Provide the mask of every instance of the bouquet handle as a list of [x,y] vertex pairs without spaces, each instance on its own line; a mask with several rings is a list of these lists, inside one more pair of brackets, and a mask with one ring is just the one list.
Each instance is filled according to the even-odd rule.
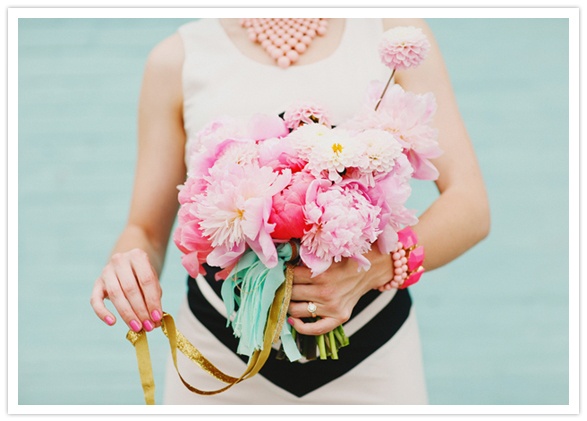
[[[161,324],[162,331],[168,339],[175,368],[182,382],[191,392],[202,395],[214,395],[225,391],[240,382],[257,374],[265,363],[270,354],[271,344],[279,338],[289,305],[293,280],[293,265],[287,264],[286,280],[279,288],[276,293],[270,309],[264,335],[263,350],[257,350],[252,354],[245,372],[238,378],[227,375],[216,367],[199,352],[175,326],[174,318],[170,315],[164,312]],[[135,347],[140,377],[146,404],[151,405],[155,404],[154,394],[155,388],[146,331],[135,332],[130,329],[126,337]],[[225,387],[211,391],[200,390],[186,382],[179,372],[177,361],[177,353],[178,349],[199,367],[215,378],[227,384]]]

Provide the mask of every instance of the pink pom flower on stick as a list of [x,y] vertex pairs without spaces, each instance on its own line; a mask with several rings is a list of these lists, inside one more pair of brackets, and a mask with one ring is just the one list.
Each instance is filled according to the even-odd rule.
[[389,30],[384,33],[378,49],[382,62],[391,69],[400,70],[417,67],[426,58],[430,48],[430,44],[426,36],[423,34],[421,28],[409,27],[397,27]]
[[423,34],[421,28],[409,27],[397,27],[389,30],[384,33],[380,42],[378,50],[381,59],[384,64],[393,70],[388,82],[375,108],[377,110],[380,102],[384,95],[393,77],[396,70],[402,70],[416,67],[422,63],[427,56],[430,49],[430,44],[426,36]]

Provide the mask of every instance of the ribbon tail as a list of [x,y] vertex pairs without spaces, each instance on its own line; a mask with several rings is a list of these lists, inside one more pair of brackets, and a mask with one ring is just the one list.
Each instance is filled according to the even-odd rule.
[[283,328],[281,335],[281,338],[283,349],[289,361],[295,361],[303,357],[302,356],[292,335],[291,330],[291,326],[288,325]]
[[[176,328],[173,317],[164,312],[161,327],[169,341],[173,362],[180,379],[187,389],[194,393],[202,395],[213,395],[227,390],[238,383],[257,374],[263,366],[270,355],[272,342],[281,337],[285,347],[289,350],[287,354],[291,361],[302,357],[295,358],[297,350],[289,326],[283,325],[290,299],[293,280],[293,266],[287,264],[285,281],[279,285],[269,308],[267,321],[264,331],[262,350],[257,350],[251,355],[246,371],[238,378],[229,376],[219,370],[198,351]],[[146,404],[155,405],[155,387],[146,332],[142,331],[138,333],[131,330],[127,333],[127,338],[133,345],[136,351],[138,366]],[[223,388],[212,391],[204,391],[194,387],[184,380],[179,371],[177,361],[177,353],[178,349],[193,362],[213,377],[228,384]]]
[[134,345],[136,353],[140,377],[145,399],[146,405],[155,405],[155,385],[152,370],[150,355],[146,333],[143,331],[137,333],[131,330],[127,335],[127,339]]

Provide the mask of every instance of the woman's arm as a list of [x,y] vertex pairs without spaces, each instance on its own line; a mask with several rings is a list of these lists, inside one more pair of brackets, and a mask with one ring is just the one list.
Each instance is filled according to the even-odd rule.
[[[417,225],[413,228],[418,236],[419,244],[424,246],[426,257],[423,265],[428,271],[439,267],[456,258],[488,235],[490,222],[488,200],[481,174],[470,139],[460,115],[448,75],[440,51],[431,31],[422,19],[383,19],[385,31],[397,26],[413,26],[421,28],[431,42],[431,50],[426,60],[418,68],[396,72],[396,82],[406,90],[416,93],[433,92],[436,98],[438,107],[434,119],[434,127],[439,129],[438,143],[444,152],[442,156],[432,161],[441,174],[436,182],[441,196],[421,216]],[[293,317],[289,320],[299,333],[314,335],[325,333],[348,320],[354,307],[362,295],[374,288],[380,288],[392,278],[392,264],[390,256],[381,254],[375,245],[367,255],[372,265],[369,272],[356,272],[357,264],[347,259],[332,265],[330,269],[315,278],[311,278],[310,270],[302,267],[296,268],[290,313]],[[306,307],[309,300],[317,304],[317,314],[323,318],[315,323],[304,324],[299,318],[310,316]]]
[[437,106],[433,127],[439,129],[438,142],[444,153],[432,161],[439,171],[440,175],[436,183],[441,196],[419,217],[419,223],[413,228],[418,237],[419,244],[424,246],[426,257],[423,265],[428,271],[437,268],[455,259],[487,236],[489,232],[490,216],[488,199],[481,173],[472,144],[460,114],[448,74],[440,50],[432,33],[427,24],[421,19],[384,19],[384,30],[399,26],[413,26],[421,28],[431,43],[430,53],[424,62],[417,68],[396,72],[396,82],[406,90],[417,94],[431,92],[435,95]]
[[183,100],[181,78],[181,71],[183,63],[183,45],[179,34],[175,34],[162,42],[154,48],[147,59],[139,102],[138,117],[138,157],[131,204],[128,221],[113,250],[108,263],[95,283],[92,294],[91,303],[97,315],[108,324],[113,325],[117,319],[105,306],[103,301],[106,297],[111,300],[124,321],[135,331],[140,330],[142,324],[147,331],[160,324],[161,314],[161,290],[158,278],[162,269],[167,244],[178,207],[176,186],[185,182],[184,148],[186,135],[183,128],[182,109]]

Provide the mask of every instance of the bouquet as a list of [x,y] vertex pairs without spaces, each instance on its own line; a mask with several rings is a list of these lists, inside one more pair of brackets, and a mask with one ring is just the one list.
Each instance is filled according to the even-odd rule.
[[[395,252],[398,242],[398,230],[418,222],[414,211],[404,206],[411,193],[410,178],[435,180],[439,173],[429,160],[442,154],[436,141],[437,131],[430,126],[437,105],[432,94],[418,95],[405,91],[398,85],[389,86],[395,71],[417,66],[426,56],[430,45],[419,29],[409,27],[386,32],[379,48],[381,60],[393,70],[387,86],[376,80],[368,87],[364,102],[353,118],[335,126],[330,112],[316,102],[308,100],[293,103],[280,115],[255,114],[247,121],[228,115],[213,120],[197,133],[188,154],[188,178],[179,191],[179,224],[172,238],[182,253],[182,264],[192,277],[205,273],[203,263],[223,269],[215,276],[223,282],[222,295],[229,317],[227,321],[239,339],[238,353],[249,356],[264,347],[264,333],[270,307],[278,290],[286,281],[286,267],[300,263],[311,269],[313,277],[321,274],[334,263],[346,257],[357,262],[359,270],[369,270],[370,262],[363,256],[376,244],[384,254]],[[316,347],[320,358],[338,358],[338,349],[349,343],[341,326],[329,333],[315,337],[300,335],[287,324],[283,325],[289,299],[287,294],[278,318],[281,356],[291,361],[316,358]]]

